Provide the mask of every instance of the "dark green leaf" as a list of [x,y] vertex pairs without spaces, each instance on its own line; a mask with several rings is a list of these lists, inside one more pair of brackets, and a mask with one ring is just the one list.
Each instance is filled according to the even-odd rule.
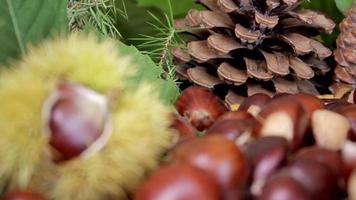
[[67,17],[66,12],[67,4],[67,0],[0,0],[0,63],[3,63],[10,58],[14,58],[26,52],[26,45],[36,43],[54,33],[58,34],[59,31],[65,31],[67,27]]

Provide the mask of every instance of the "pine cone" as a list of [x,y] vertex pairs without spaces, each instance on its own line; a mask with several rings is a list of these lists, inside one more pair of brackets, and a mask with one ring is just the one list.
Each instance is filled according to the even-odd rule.
[[172,51],[176,59],[177,71],[179,78],[188,80],[198,85],[212,89],[221,84],[228,93],[225,98],[228,104],[238,103],[245,96],[261,92],[270,95],[277,93],[291,93],[304,92],[318,94],[321,86],[314,81],[315,77],[324,75],[331,69],[323,59],[331,55],[332,51],[316,40],[311,38],[321,33],[331,33],[335,27],[335,23],[323,14],[312,10],[300,9],[301,0],[199,0],[198,2],[208,9],[200,11],[192,8],[185,18],[176,21],[175,25],[177,29],[185,30],[191,37],[186,49],[177,47]]
[[335,79],[336,83],[332,85],[332,90],[334,94],[338,97],[344,97],[348,93],[352,91],[356,86],[356,6],[355,6],[349,10],[347,17],[340,24],[340,30],[341,32],[336,41],[337,47],[334,53],[335,60],[337,61],[337,65],[335,69]]

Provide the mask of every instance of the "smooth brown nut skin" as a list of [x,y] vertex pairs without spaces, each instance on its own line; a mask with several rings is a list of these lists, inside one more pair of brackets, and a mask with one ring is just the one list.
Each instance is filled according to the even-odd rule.
[[220,200],[220,193],[219,186],[211,176],[205,172],[192,166],[188,165],[170,165],[162,167],[156,171],[145,181],[142,184],[136,192],[134,196],[134,200],[190,200],[194,199],[209,200]]
[[291,177],[289,176],[275,176],[277,177],[272,177],[265,185],[263,188],[262,193],[258,199],[261,200],[313,200],[309,195],[308,193],[301,184]]
[[317,110],[326,108],[322,100],[313,95],[304,93],[300,93],[298,94],[292,95],[292,97],[295,97],[302,105],[306,113],[307,113],[308,119],[310,122],[312,115],[312,113]]
[[177,146],[172,155],[172,162],[189,164],[206,171],[214,176],[223,191],[238,189],[246,184],[248,176],[247,162],[244,156],[234,142],[218,135],[207,135],[207,136],[190,140]]
[[342,177],[343,175],[343,167],[344,167],[342,159],[340,153],[334,151],[319,147],[315,146],[311,147],[309,147],[301,149],[296,155],[294,159],[294,161],[302,161],[300,160],[309,161],[315,161],[320,163],[329,167],[337,177]]
[[[55,151],[53,158],[56,161],[62,161],[69,160],[80,155],[82,153],[98,140],[104,133],[105,128],[108,116],[108,109],[106,105],[100,103],[91,96],[96,95],[101,97],[99,98],[104,98],[90,89],[75,83],[65,82],[59,83],[57,88],[54,92],[59,96],[53,103],[50,108],[49,115],[45,122],[48,129],[49,143]],[[106,113],[101,112],[105,109]]]
[[352,174],[349,179],[348,186],[348,190],[349,200],[355,200],[356,198],[356,168],[355,168]]
[[240,136],[243,134],[251,134],[252,131],[254,126],[257,122],[255,118],[249,113],[241,111],[236,111],[238,112],[230,112],[226,113],[219,118],[206,132],[206,134],[216,134],[221,135],[231,140],[235,140]]
[[246,98],[241,104],[238,109],[238,111],[245,111],[250,113],[255,116],[259,115],[258,114],[265,105],[271,100],[270,96],[267,95],[262,93],[258,93]]
[[337,178],[334,174],[332,170],[327,166],[315,161],[309,161],[301,160],[294,163],[286,168],[282,173],[288,174],[290,176],[300,183],[309,193],[312,199],[316,199],[331,200],[335,198],[336,192],[338,192],[337,188]]
[[266,180],[280,168],[283,167],[286,162],[288,154],[289,149],[287,140],[282,137],[270,136],[267,137],[263,137],[258,139],[247,145],[245,152],[247,158],[253,171],[252,176],[252,184],[251,189],[254,195],[258,195],[264,184]]
[[11,192],[10,192],[6,194],[0,199],[3,200],[47,200],[40,194],[32,191],[24,190],[16,190]]
[[179,115],[174,115],[173,118],[170,128],[174,130],[178,133],[179,137],[179,142],[183,142],[186,140],[197,137],[195,128],[183,117]]
[[309,125],[308,121],[308,117],[302,105],[294,98],[293,99],[290,95],[286,96],[279,97],[274,100],[270,101],[262,110],[257,118],[261,123],[256,125],[254,131],[255,135],[260,137],[265,136],[281,136],[286,138],[291,145],[291,150],[294,151],[298,150],[303,144],[305,137],[306,132]]
[[175,106],[177,110],[182,116],[186,117],[193,126],[200,131],[202,131],[210,127],[215,121],[217,119],[224,113],[228,111],[228,110],[218,97],[208,90],[201,87],[196,86],[192,86],[183,91],[176,101]]

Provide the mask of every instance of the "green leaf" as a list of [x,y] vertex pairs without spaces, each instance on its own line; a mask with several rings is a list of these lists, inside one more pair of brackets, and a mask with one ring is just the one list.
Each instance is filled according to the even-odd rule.
[[26,46],[29,44],[34,44],[54,33],[58,34],[59,31],[65,31],[67,27],[67,15],[66,11],[67,5],[67,0],[0,0],[0,64],[5,62],[11,58],[15,58],[26,52]]
[[163,69],[156,65],[149,56],[142,54],[136,47],[132,46],[128,46],[120,42],[119,41],[118,47],[119,45],[119,50],[123,55],[128,55],[132,58],[132,62],[138,66],[138,70],[136,74],[129,80],[132,85],[136,85],[141,82],[148,81],[156,85],[161,92],[161,96],[164,101],[165,102],[170,104],[174,102],[179,93],[179,90],[174,80],[169,79],[164,81],[160,76],[164,73]]
[[340,11],[344,13],[345,15],[346,13],[349,9],[350,8],[354,5],[355,1],[356,0],[335,0],[336,5]]
[[154,7],[158,8],[162,10],[166,13],[169,14],[171,13],[170,10],[169,2],[167,1],[171,1],[172,3],[176,2],[177,5],[173,5],[172,7],[173,15],[176,17],[180,17],[185,16],[188,11],[193,8],[197,8],[201,7],[192,0],[179,0],[179,3],[173,0],[137,0],[140,6],[150,7]]

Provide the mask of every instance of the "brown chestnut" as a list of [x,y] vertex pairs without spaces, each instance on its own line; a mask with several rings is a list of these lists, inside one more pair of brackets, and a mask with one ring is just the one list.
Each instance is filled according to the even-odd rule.
[[345,175],[347,179],[353,169],[356,169],[356,144],[355,142],[347,141],[344,146],[341,153],[342,153],[342,157],[345,167],[346,173]]
[[183,164],[178,165],[170,165],[162,167],[156,171],[146,180],[142,184],[136,192],[134,196],[134,200],[186,200],[190,199],[213,200],[220,200],[220,190],[218,185],[212,177],[207,173],[199,169],[192,166]]
[[260,122],[255,128],[254,133],[261,137],[262,136],[280,136],[286,138],[291,145],[293,151],[298,149],[302,145],[308,125],[308,120],[307,115],[303,107],[296,99],[289,96],[283,96],[270,101],[262,110],[257,118]]
[[294,97],[300,102],[304,109],[307,114],[309,121],[311,121],[312,115],[314,111],[325,108],[323,101],[321,100],[317,97],[313,95],[304,93],[299,93],[292,96]]
[[310,200],[314,199],[312,198],[301,184],[290,176],[277,176],[272,178],[267,182],[263,188],[262,193],[258,199],[261,200]]
[[272,136],[268,136],[266,137],[258,138],[258,139],[247,145],[245,152],[247,158],[249,162],[252,169],[253,167],[251,192],[255,195],[259,195],[263,186],[264,186],[266,180],[275,172],[286,163],[287,158],[288,154],[288,143],[286,139],[282,137]]
[[[208,129],[206,133],[209,134],[217,134],[222,135],[231,140],[235,141],[240,144],[243,145],[251,139],[251,135],[252,133],[253,127],[257,122],[254,117],[250,114],[246,112],[228,112],[223,115]],[[243,134],[245,139],[237,140]],[[246,140],[247,141],[242,141],[242,140]]]
[[177,100],[175,104],[176,108],[181,115],[187,118],[190,123],[197,129],[200,131],[202,131],[210,127],[215,121],[217,119],[224,113],[228,111],[228,110],[218,97],[208,90],[201,87],[196,86],[192,86],[183,91]]
[[343,176],[343,162],[340,153],[338,152],[327,149],[321,147],[313,146],[314,147],[310,147],[304,148],[298,152],[294,159],[295,161],[299,161],[303,160],[308,161],[313,161],[318,162],[329,167],[333,172],[336,176],[341,177]]
[[351,126],[348,120],[343,116],[335,112],[327,110],[318,110],[313,113],[312,118],[312,127],[315,140],[318,146],[328,149],[333,150],[340,150],[344,145],[347,139],[348,134]]
[[340,108],[336,111],[347,118],[350,123],[351,127],[351,131],[349,132],[349,136],[348,138],[352,141],[356,142],[356,105],[352,104],[354,105],[349,105],[338,107]]
[[27,190],[14,190],[4,195],[1,199],[2,200],[45,200],[47,199],[40,194],[33,191]]
[[234,142],[218,135],[214,134],[215,135],[208,135],[202,138],[197,138],[189,140],[177,146],[172,155],[173,162],[190,164],[207,172],[213,175],[224,191],[232,189],[237,189],[246,183],[248,176],[247,162],[244,156]]
[[250,113],[254,116],[257,116],[258,114],[261,110],[267,103],[267,102],[271,100],[271,97],[265,94],[261,93],[257,93],[247,98],[243,101],[239,107],[238,111],[245,111]]
[[349,179],[348,186],[348,190],[349,200],[356,200],[356,169],[355,169]]
[[49,143],[53,151],[53,159],[56,161],[68,160],[80,155],[87,156],[100,149],[104,146],[109,136],[109,113],[108,102],[106,97],[88,88],[78,84],[77,84],[64,81],[59,83],[55,91],[49,96],[44,105],[43,114],[45,134],[49,139]]
[[295,162],[282,172],[287,174],[299,182],[308,192],[312,198],[312,199],[316,199],[331,200],[335,198],[336,192],[338,192],[337,182],[337,178],[333,172],[328,166],[323,164],[319,162],[307,160],[301,160]]
[[197,137],[196,136],[196,132],[197,132],[193,126],[187,121],[187,119],[179,115],[174,115],[173,120],[173,121],[170,127],[178,133],[179,138],[179,142],[182,142],[189,139]]

